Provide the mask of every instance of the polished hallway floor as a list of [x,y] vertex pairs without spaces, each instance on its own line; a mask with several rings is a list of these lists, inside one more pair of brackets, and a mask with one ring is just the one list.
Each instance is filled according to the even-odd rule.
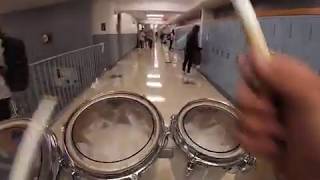
[[[182,107],[191,101],[203,98],[210,98],[228,103],[225,98],[196,70],[193,71],[190,77],[193,83],[185,83],[183,79],[183,74],[181,68],[182,61],[177,54],[168,51],[166,47],[161,47],[160,45],[156,45],[155,49],[149,49],[135,50],[122,59],[112,70],[108,71],[92,85],[92,87],[86,91],[79,97],[58,117],[57,122],[53,128],[57,135],[58,140],[63,141],[63,127],[70,116],[80,104],[86,100],[90,99],[98,94],[113,91],[125,91],[134,92],[144,96],[154,103],[162,115],[165,122],[166,126],[170,126],[170,117],[180,111]],[[179,159],[159,159],[154,166],[155,170],[153,174],[142,179],[151,180],[182,180],[187,178],[184,176],[186,163],[182,157]],[[205,179],[217,179],[229,180],[234,179],[234,175],[227,174],[221,169],[207,171],[201,170],[196,173],[195,177],[189,177],[190,180]],[[174,148],[174,143],[170,141],[169,146]]]
[[[94,86],[96,93],[105,92],[109,90],[121,90],[133,92],[143,95],[155,104],[162,114],[167,126],[169,124],[171,115],[178,113],[180,109],[190,101],[202,98],[211,98],[221,100],[225,100],[210,84],[202,75],[195,70],[192,71],[191,78],[195,83],[185,84],[183,80],[183,75],[181,66],[182,62],[178,55],[167,51],[165,47],[158,46],[152,50],[148,49],[138,50],[130,54],[122,60],[109,72],[104,75]],[[109,79],[113,75],[121,75],[122,78]]]

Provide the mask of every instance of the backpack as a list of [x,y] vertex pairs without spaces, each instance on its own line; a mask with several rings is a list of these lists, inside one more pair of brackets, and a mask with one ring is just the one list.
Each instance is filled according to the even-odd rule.
[[3,39],[3,43],[2,45],[4,49],[4,51],[3,55],[5,59],[5,62],[7,66],[7,70],[5,75],[5,79],[7,84],[12,92],[14,92],[23,91],[27,89],[29,82],[29,75],[28,60],[26,56],[26,52],[24,43],[20,40],[6,36],[1,39]]

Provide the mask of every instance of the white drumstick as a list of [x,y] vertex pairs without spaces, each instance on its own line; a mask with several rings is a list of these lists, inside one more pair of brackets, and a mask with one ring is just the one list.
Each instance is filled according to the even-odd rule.
[[14,162],[13,167],[10,173],[10,180],[25,180],[29,177],[33,164],[34,157],[39,156],[39,154],[36,154],[37,148],[38,148],[44,131],[47,126],[49,120],[56,104],[56,100],[52,98],[46,98],[41,101],[38,108],[34,114],[32,119],[24,133],[23,137],[18,149]]
[[242,23],[249,42],[251,46],[255,52],[259,53],[259,55],[267,60],[270,60],[270,52],[269,50],[262,30],[253,7],[250,1],[251,0],[231,0],[232,3],[240,18]]

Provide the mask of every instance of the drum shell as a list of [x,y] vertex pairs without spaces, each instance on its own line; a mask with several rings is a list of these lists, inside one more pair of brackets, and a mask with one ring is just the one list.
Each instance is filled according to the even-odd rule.
[[174,152],[174,157],[170,160],[171,162],[172,170],[174,174],[176,180],[205,180],[281,180],[277,179],[271,165],[266,162],[261,160],[257,160],[256,166],[249,171],[242,173],[237,173],[235,174],[231,173],[226,169],[219,167],[214,167],[204,166],[199,164],[195,165],[193,170],[187,178],[186,175],[186,171],[188,163],[190,160],[181,149],[175,147]]
[[213,180],[211,179],[218,180],[224,180],[231,175],[228,173],[227,169],[219,168],[221,167],[207,166],[199,163],[195,163],[192,168],[193,168],[192,171],[188,172],[187,167],[188,169],[188,163],[193,160],[192,159],[187,157],[184,151],[182,151],[179,147],[175,147],[174,149],[173,147],[174,154],[173,158],[169,161],[171,161],[172,171],[176,180],[184,180],[188,179],[189,180]]
[[250,169],[250,167],[254,165],[255,158],[251,156],[247,153],[242,150],[240,146],[231,151],[232,156],[225,158],[220,157],[216,156],[211,156],[208,154],[203,153],[203,151],[199,151],[199,147],[197,147],[189,142],[193,142],[186,139],[190,138],[182,128],[185,115],[193,109],[204,105],[213,107],[213,108],[222,110],[229,114],[236,119],[238,118],[238,112],[235,108],[228,104],[222,102],[209,99],[199,99],[201,100],[192,101],[182,108],[178,115],[173,115],[171,122],[170,131],[178,149],[179,149],[178,154],[182,152],[185,154],[185,158],[187,158],[187,161],[192,161],[193,164],[199,165],[205,167],[219,167],[223,169],[230,170],[234,172],[240,170],[245,170]]
[[[39,150],[42,152],[36,154],[39,154],[34,158],[39,158],[40,164],[36,162],[32,163],[35,168],[39,164],[39,169],[35,169],[35,172],[32,172],[31,174],[30,180],[32,179],[46,180],[55,179],[55,178],[59,164],[58,161],[59,157],[57,143],[56,139],[53,133],[48,129],[46,129],[45,134],[42,141],[41,146]],[[15,119],[11,119],[4,121],[0,122],[0,131],[15,128],[23,128],[23,129],[27,127],[30,120],[31,119],[25,118],[13,118]],[[5,177],[4,174],[0,173],[1,177]]]

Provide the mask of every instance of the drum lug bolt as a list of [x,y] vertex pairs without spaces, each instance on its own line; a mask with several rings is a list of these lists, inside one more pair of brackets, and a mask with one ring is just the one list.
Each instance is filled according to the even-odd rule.
[[137,177],[140,177],[136,174],[134,174],[129,178],[132,180],[138,180],[139,178]]
[[60,158],[59,161],[58,161],[61,167],[66,167],[67,165],[64,159],[62,158]]
[[79,172],[77,170],[73,169],[72,168],[71,174],[74,180],[75,180],[80,178]]
[[69,163],[68,158],[66,155],[64,155],[60,157],[58,161],[61,167],[66,168],[69,166],[68,161]]
[[189,177],[194,169],[196,164],[196,159],[195,158],[191,158],[193,159],[189,160],[187,165],[186,172],[186,177]]
[[256,163],[256,159],[255,157],[248,154],[248,156],[247,154],[244,158],[243,156],[242,162],[239,165],[239,170],[243,173],[247,172],[253,168],[255,167]]

